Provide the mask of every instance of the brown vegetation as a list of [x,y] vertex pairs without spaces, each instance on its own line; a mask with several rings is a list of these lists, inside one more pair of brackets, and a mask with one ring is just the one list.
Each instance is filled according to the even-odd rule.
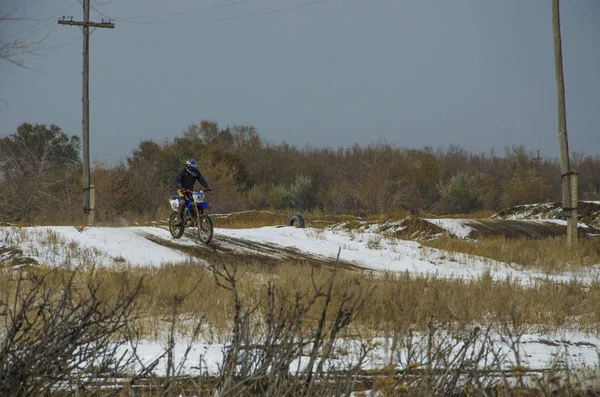
[[503,236],[493,236],[480,238],[476,240],[469,240],[450,238],[420,241],[422,244],[428,246],[449,251],[481,256],[510,264],[514,264],[530,269],[539,269],[547,273],[575,271],[582,267],[588,267],[600,264],[600,241],[598,237],[580,240],[577,246],[571,251],[567,250],[565,235],[559,237],[538,239],[526,238],[507,238]]
[[[365,342],[378,335],[409,346],[413,331],[436,333],[435,323],[462,335],[470,335],[474,324],[502,326],[512,324],[522,330],[567,328],[598,332],[600,305],[600,286],[576,282],[562,283],[540,280],[529,286],[512,279],[494,281],[487,275],[471,281],[402,274],[364,272],[348,266],[328,267],[310,259],[289,257],[285,263],[244,257],[233,252],[211,253],[212,269],[185,262],[156,268],[94,268],[50,271],[22,258],[16,247],[3,247],[1,253],[10,265],[0,269],[0,314],[3,320],[1,361],[0,388],[28,385],[23,394],[46,390],[74,376],[64,334],[75,329],[75,345],[92,354],[89,345],[104,347],[110,359],[115,357],[107,342],[123,337],[124,330],[137,337],[159,339],[167,333],[171,347],[175,333],[200,337],[211,342],[234,341],[220,378],[200,386],[188,379],[195,393],[211,395],[217,387],[231,395],[340,395],[354,389],[359,374],[367,386],[386,395],[477,394],[504,394],[495,382],[474,384],[470,390],[457,388],[456,376],[444,366],[451,345],[424,346],[419,362],[407,363],[403,372],[360,373],[354,369],[332,378],[319,366],[337,339],[351,335]],[[309,225],[320,227],[344,221],[349,229],[370,222],[405,219],[410,212],[424,214],[456,212],[487,214],[509,204],[556,199],[560,192],[557,162],[552,159],[532,160],[524,148],[513,148],[504,155],[468,153],[458,148],[410,150],[381,145],[343,149],[304,149],[263,143],[253,128],[240,126],[220,130],[215,123],[203,122],[170,143],[142,142],[133,155],[117,166],[96,164],[94,170],[99,218],[104,223],[162,220],[170,212],[166,200],[173,190],[173,176],[187,157],[196,157],[215,192],[209,199],[217,213],[253,209],[270,211],[234,213],[215,217],[216,227],[250,227],[284,224],[291,210],[312,214]],[[80,165],[72,155],[79,142],[54,127],[23,125],[16,134],[0,140],[0,154],[12,153],[0,159],[0,220],[46,223],[77,223],[80,195],[75,194]],[[564,238],[543,240],[484,237],[475,242],[449,238],[423,241],[423,245],[485,257],[551,273],[595,265],[600,262],[597,240],[582,241],[573,255],[566,255]],[[593,199],[600,196],[600,158],[576,156],[582,197]],[[285,369],[291,358],[307,346],[312,348],[311,363],[316,375],[300,374],[290,379]],[[155,395],[169,395],[178,390],[171,371],[164,380],[144,375]],[[404,237],[418,237],[427,227],[440,231],[416,217],[408,217]],[[41,200],[29,200],[20,206],[17,174],[24,178]],[[78,388],[96,376],[119,368],[86,368],[88,378],[79,379]],[[28,357],[29,373],[14,365],[15,357]],[[249,361],[247,347],[250,343],[264,355]],[[550,394],[552,382],[539,383],[539,395]],[[13,154],[33,155],[31,162],[21,163]],[[39,347],[41,337],[53,351]],[[49,161],[36,162],[38,152]],[[47,360],[58,352],[57,363]],[[436,350],[435,360],[426,354]]]
[[[526,286],[515,280],[494,281],[488,275],[475,280],[455,280],[391,273],[379,274],[310,266],[300,263],[266,266],[258,264],[236,265],[224,254],[220,263],[209,268],[185,263],[155,268],[130,268],[123,270],[90,267],[86,270],[72,271],[25,267],[0,272],[1,307],[4,313],[10,312],[3,327],[9,330],[20,316],[26,316],[25,329],[13,334],[21,342],[6,345],[3,352],[24,357],[30,346],[41,346],[36,352],[40,365],[55,354],[54,346],[66,349],[73,339],[63,339],[64,331],[77,330],[83,339],[76,339],[84,348],[100,337],[109,359],[118,358],[107,343],[123,337],[168,340],[165,355],[170,358],[166,377],[153,377],[149,367],[136,374],[121,375],[117,389],[100,389],[95,377],[108,378],[119,368],[110,365],[85,368],[86,377],[77,376],[72,365],[82,366],[89,358],[64,367],[46,365],[55,372],[44,372],[41,378],[36,365],[25,375],[37,382],[23,383],[32,391],[61,386],[103,395],[130,389],[134,383],[144,382],[151,395],[166,395],[191,389],[198,395],[213,395],[215,388],[228,391],[227,395],[328,395],[369,388],[394,396],[399,392],[420,395],[426,390],[460,395],[463,390],[456,374],[473,382],[468,395],[482,394],[494,390],[494,395],[504,395],[500,386],[505,375],[520,381],[530,371],[518,363],[519,375],[501,370],[499,360],[474,365],[472,353],[453,357],[455,350],[478,345],[486,357],[493,348],[486,335],[492,328],[517,340],[521,332],[561,328],[576,329],[595,333],[600,319],[600,287],[576,282],[564,283],[542,281]],[[409,356],[395,368],[366,372],[354,367],[328,373],[322,365],[325,359],[341,353],[333,348],[339,338],[350,338],[363,344],[365,354],[376,335],[392,342],[391,350],[408,348]],[[171,349],[178,334],[212,343],[229,341],[226,359],[219,376],[213,379],[179,378]],[[314,372],[288,372],[290,361],[302,352],[312,361]],[[13,361],[7,360],[0,376],[14,370]],[[548,380],[538,376],[539,386],[550,387]],[[38,345],[35,338],[46,338],[46,345]],[[429,337],[415,339],[415,331]]]
[[[214,190],[208,199],[215,212],[254,210],[316,211],[332,214],[348,214],[364,216],[413,212],[437,214],[495,211],[517,204],[558,200],[560,196],[560,173],[557,160],[552,158],[534,159],[532,154],[521,147],[508,148],[502,157],[495,153],[473,153],[457,147],[417,150],[400,148],[387,144],[374,144],[363,147],[356,145],[350,148],[298,148],[285,144],[271,144],[263,142],[254,127],[240,126],[221,128],[215,123],[204,121],[197,125],[191,125],[183,135],[172,140],[159,143],[148,141],[141,142],[131,155],[116,165],[96,163],[93,168],[93,181],[97,188],[97,217],[103,223],[158,220],[165,218],[169,210],[167,198],[174,193],[174,177],[187,158],[196,158],[204,175]],[[52,205],[25,206],[22,212],[10,195],[0,195],[0,220],[11,221],[21,220],[55,222],[74,222],[73,215],[79,216],[80,196],[73,187],[80,175],[69,168],[51,167],[36,154],[30,161],[16,162],[0,161],[0,192],[22,193],[21,187],[10,185],[15,170],[19,169],[25,180],[36,181],[36,175],[44,175],[36,187],[36,196],[53,198]],[[572,161],[579,174],[579,196],[583,199],[598,199],[600,195],[600,157],[575,154]],[[15,151],[16,146],[27,155],[26,146],[18,146],[24,132],[41,149],[48,131],[59,127],[23,124],[16,134],[0,140],[0,154]],[[62,179],[60,184],[47,184],[62,175],[74,175],[75,179]],[[59,147],[65,143],[53,142]]]
[[[521,324],[543,328],[572,327],[583,330],[595,331],[600,320],[600,286],[591,286],[573,281],[568,284],[541,280],[533,285],[524,285],[518,280],[493,281],[491,277],[485,276],[475,280],[442,279],[434,277],[392,273],[381,274],[338,269],[332,291],[332,303],[339,304],[345,293],[360,295],[369,291],[363,310],[355,318],[356,326],[371,333],[388,335],[426,329],[430,318],[446,323],[452,323],[459,328],[478,323],[496,322],[502,323],[516,319]],[[99,285],[98,296],[108,299],[122,290],[135,285],[135,280],[143,280],[136,307],[143,320],[138,324],[143,335],[150,337],[164,332],[164,320],[173,311],[172,302],[177,302],[179,312],[197,318],[202,318],[206,327],[205,337],[226,335],[234,315],[227,310],[234,305],[232,296],[218,286],[211,271],[196,264],[178,264],[156,268],[132,268],[126,272],[108,269],[95,269],[94,276]],[[302,296],[313,290],[313,283],[328,279],[334,269],[308,266],[302,263],[275,266],[247,265],[237,268],[237,291],[240,297],[249,307],[267,299],[266,286],[273,282],[278,292],[288,296],[298,293]],[[9,273],[2,273],[4,290],[10,291],[11,283]],[[318,303],[306,316],[315,319],[320,307]],[[185,333],[191,330],[181,329]]]
[[140,286],[139,280],[132,284],[123,283],[111,291],[110,297],[104,296],[91,274],[46,271],[18,271],[13,274],[3,271],[0,278],[0,395],[33,396],[48,394],[56,387],[94,388],[94,378],[101,376],[110,376],[126,369],[130,362],[117,354],[115,344],[127,340],[127,330],[133,317],[134,301]]

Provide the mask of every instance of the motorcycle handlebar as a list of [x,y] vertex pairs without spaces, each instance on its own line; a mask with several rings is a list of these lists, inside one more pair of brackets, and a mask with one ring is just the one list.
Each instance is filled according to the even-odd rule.
[[[187,194],[191,194],[194,192],[191,190],[186,190],[182,193]],[[212,191],[208,191],[204,190],[201,192],[206,193],[212,193]]]

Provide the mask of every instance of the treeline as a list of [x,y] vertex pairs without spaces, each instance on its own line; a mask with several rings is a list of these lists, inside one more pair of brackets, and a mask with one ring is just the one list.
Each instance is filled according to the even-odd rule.
[[16,132],[0,140],[0,221],[36,220],[49,217],[53,220],[71,220],[80,215],[82,204],[80,141],[79,137],[66,135],[58,126],[34,125],[26,123],[19,126]]
[[[138,218],[155,219],[163,217],[168,209],[167,197],[175,192],[174,177],[188,158],[195,158],[214,192],[209,198],[214,212],[226,212],[251,209],[284,209],[365,215],[414,210],[433,214],[468,213],[483,210],[497,210],[519,204],[560,200],[560,173],[558,160],[554,158],[539,158],[521,146],[507,148],[504,153],[474,153],[455,146],[443,149],[408,149],[382,143],[346,148],[299,148],[285,143],[271,144],[263,141],[254,127],[240,126],[221,128],[214,122],[205,121],[191,126],[179,137],[165,142],[144,141],[125,159],[116,165],[98,163],[93,166],[93,181],[97,188],[96,203],[98,219],[109,221]],[[79,157],[74,163],[72,153],[79,150],[79,139],[66,136],[58,127],[23,124],[15,134],[0,140],[0,217],[9,220],[43,217],[66,219],[77,216],[81,209]],[[573,154],[572,163],[579,174],[579,198],[600,200],[600,156]],[[38,136],[40,143],[28,143],[32,136]],[[64,155],[69,161],[54,161]],[[37,201],[28,198],[37,194]]]

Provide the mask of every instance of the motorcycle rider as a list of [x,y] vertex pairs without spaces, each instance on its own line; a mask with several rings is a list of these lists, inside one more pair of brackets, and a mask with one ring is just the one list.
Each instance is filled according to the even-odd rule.
[[185,207],[186,194],[191,194],[186,192],[192,191],[196,180],[203,186],[205,191],[209,192],[212,191],[207,182],[201,174],[198,167],[197,162],[193,159],[186,160],[185,166],[177,175],[175,180],[178,191],[179,203],[178,209],[179,221],[181,224],[183,221],[183,214]]

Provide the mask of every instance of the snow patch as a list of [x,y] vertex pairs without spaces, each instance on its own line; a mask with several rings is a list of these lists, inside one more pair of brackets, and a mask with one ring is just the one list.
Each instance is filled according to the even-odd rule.
[[369,269],[382,271],[405,272],[418,275],[427,275],[475,280],[489,274],[494,280],[504,280],[508,278],[519,281],[526,285],[531,284],[538,280],[548,280],[560,282],[567,282],[576,278],[580,282],[594,283],[598,276],[598,269],[583,269],[576,273],[572,272],[550,275],[531,270],[522,270],[515,266],[481,257],[425,247],[416,242],[397,239],[388,239],[377,233],[367,233],[339,230],[324,230],[308,228],[303,229],[290,227],[263,227],[254,229],[215,229],[215,236],[224,236],[296,249],[300,251],[333,259],[339,254],[340,260],[356,264]]
[[459,238],[464,239],[468,238],[470,233],[474,230],[472,227],[465,225],[461,219],[423,219],[445,230],[450,233]]
[[[561,355],[569,360],[570,365],[575,368],[585,366],[589,368],[597,367],[600,353],[600,338],[576,332],[556,332],[523,334],[519,340],[520,364],[533,370],[548,369]],[[173,348],[174,365],[181,370],[181,375],[194,375],[207,374],[211,376],[218,375],[228,344],[210,344],[199,341],[191,342],[178,341]],[[391,362],[400,367],[406,364],[406,351],[391,352],[392,341],[384,338],[373,338],[370,343],[377,347],[370,353],[362,366],[362,370],[378,369],[386,367]],[[136,344],[136,352],[142,364],[147,367],[158,360],[153,372],[158,376],[165,376],[167,368],[166,344],[145,340]],[[337,341],[336,345],[339,349],[337,361],[356,365],[361,345],[360,341],[347,339]],[[511,348],[512,340],[494,334],[490,336],[499,355],[505,357],[500,367],[507,369],[516,363]],[[294,372],[305,357],[297,357],[290,366],[290,372]],[[126,345],[121,345],[118,351],[129,355],[132,349]],[[416,333],[415,339],[425,339],[428,335]],[[493,362],[493,353],[489,352],[488,362]],[[139,370],[139,363],[133,366]],[[189,351],[186,357],[185,353],[189,346]],[[457,348],[463,345],[457,342]]]
[[[32,227],[16,228],[4,227],[0,228],[0,241],[4,241],[6,245],[12,245],[20,248],[25,256],[35,259],[40,264],[50,266],[71,266],[76,267],[88,264],[93,264],[99,266],[111,266],[117,264],[123,264],[143,266],[156,266],[167,263],[188,261],[190,257],[177,250],[156,244],[146,239],[143,235],[148,234],[165,239],[171,239],[169,232],[163,229],[152,227],[129,227],[121,228],[95,227],[77,228],[69,226],[46,226],[42,227]],[[188,239],[182,239],[181,244],[197,244]]]

